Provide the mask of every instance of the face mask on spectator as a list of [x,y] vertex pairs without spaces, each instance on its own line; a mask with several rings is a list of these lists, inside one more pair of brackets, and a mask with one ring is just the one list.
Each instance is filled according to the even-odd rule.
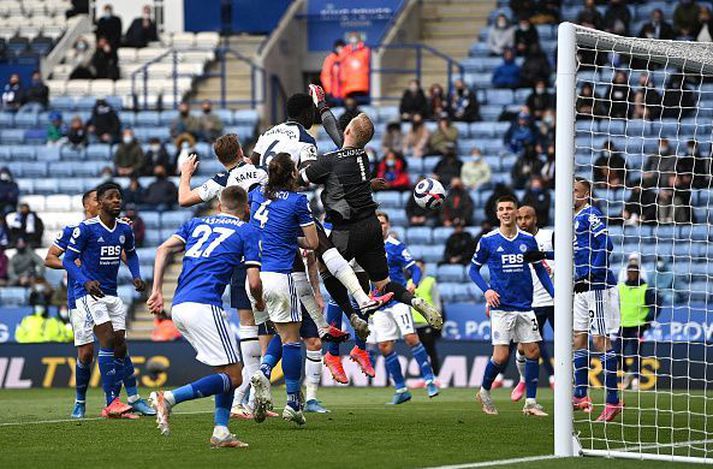
[[6,172],[2,172],[1,174],[0,172],[0,180],[3,181],[10,181],[10,174]]
[[349,40],[350,44],[354,46],[358,44],[359,42],[359,37],[355,35],[352,35]]
[[151,145],[150,146],[150,150],[155,153],[158,153],[160,150],[160,144],[153,144]]
[[109,9],[105,9],[104,12],[103,17],[106,18],[110,18],[112,15],[112,11]]
[[543,117],[543,122],[548,125],[549,125],[553,124],[554,120],[552,116],[548,115],[547,115]]
[[123,143],[128,145],[129,144],[133,141],[133,136],[131,135],[124,135],[123,138]]
[[507,20],[506,20],[503,18],[502,18],[498,20],[497,25],[498,28],[503,29],[507,26]]
[[535,91],[539,95],[543,94],[545,92],[545,88],[543,87],[537,87]]
[[184,150],[188,150],[190,147],[190,145],[188,141],[184,141],[183,143],[182,141],[181,148]]

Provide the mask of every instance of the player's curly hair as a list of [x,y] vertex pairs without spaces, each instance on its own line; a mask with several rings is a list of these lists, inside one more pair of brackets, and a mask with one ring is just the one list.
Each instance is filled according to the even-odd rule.
[[294,172],[295,166],[289,154],[282,152],[273,157],[268,166],[268,181],[264,188],[265,197],[269,199],[275,199],[277,191],[295,191],[297,188],[297,181]]
[[99,185],[96,189],[96,193],[97,199],[101,199],[105,193],[111,190],[118,190],[119,194],[123,196],[122,188],[119,184],[112,182],[106,182]]

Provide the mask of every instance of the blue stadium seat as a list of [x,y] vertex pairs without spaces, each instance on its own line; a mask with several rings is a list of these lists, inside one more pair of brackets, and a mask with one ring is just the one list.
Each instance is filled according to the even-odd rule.
[[463,265],[450,265],[448,264],[439,266],[437,272],[437,277],[439,282],[461,282],[466,281],[465,269]]
[[129,111],[120,111],[119,116],[120,120],[124,128],[129,127],[134,127],[136,120],[136,113]]
[[401,199],[401,194],[396,191],[379,191],[374,194],[376,202],[378,202],[382,208],[402,208]]
[[453,232],[453,228],[449,227],[438,227],[433,230],[433,240],[434,244],[440,245],[444,245],[448,238]]
[[495,122],[474,122],[469,125],[470,135],[473,138],[490,138],[496,134],[496,129]]
[[433,171],[436,165],[440,159],[440,157],[436,156],[428,156],[423,159],[423,170],[425,174],[431,174]]
[[74,170],[76,164],[82,165],[84,163],[78,162],[64,162],[61,164],[57,164],[52,166],[52,177],[56,177],[61,180],[75,175]]
[[117,295],[124,303],[128,304],[132,303],[134,298],[135,292],[133,287],[128,285],[120,285],[117,289]]
[[12,161],[34,161],[36,158],[36,147],[29,145],[16,145],[8,147],[9,159]]
[[136,126],[144,126],[148,127],[151,126],[160,126],[160,114],[156,111],[144,111],[136,114],[135,123]]
[[146,129],[145,140],[153,138],[157,138],[161,141],[166,141],[170,139],[170,129],[166,127],[150,127]]
[[33,193],[38,194],[43,194],[45,195],[59,193],[59,186],[58,179],[50,178],[41,178],[34,181],[34,188]]
[[27,303],[29,290],[21,287],[4,287],[0,289],[0,304],[11,306],[25,306]]
[[15,181],[18,185],[21,194],[30,194],[34,193],[34,180],[29,178],[20,178],[19,175],[15,174]]
[[234,114],[232,110],[226,109],[216,109],[212,111],[221,119],[224,126],[228,126],[233,125],[234,119]]
[[[713,236],[713,232],[707,224],[697,224],[693,225],[684,225],[680,226],[677,234],[677,238],[686,240],[690,239],[697,240],[706,240]],[[702,223],[699,220],[698,223]]]
[[407,241],[409,245],[414,244],[430,244],[433,242],[432,231],[431,227],[409,227],[406,231]]
[[17,168],[19,169],[19,173],[24,177],[41,178],[47,176],[47,163],[43,161],[41,162],[19,162]]
[[421,174],[423,171],[423,159],[415,157],[407,157],[408,171],[411,173],[416,173]]
[[50,108],[60,111],[72,111],[76,109],[75,102],[73,98],[68,96],[58,96],[50,98]]
[[145,224],[147,229],[160,229],[161,225],[161,221],[160,219],[161,215],[160,212],[152,211],[141,211],[140,216],[143,220]]
[[404,241],[407,239],[406,236],[406,230],[407,229],[402,226],[392,226],[391,229],[392,234],[399,240]]
[[98,176],[101,172],[103,168],[108,167],[112,167],[111,161],[86,161],[84,162],[76,162],[72,164],[74,169],[74,175],[82,177],[89,177]]
[[22,144],[24,141],[24,136],[25,132],[21,129],[5,129],[0,131],[0,142],[5,145],[18,144]]
[[243,125],[241,124],[250,125],[256,125],[259,121],[259,117],[256,111],[248,109],[235,111],[233,121],[234,125]]
[[25,143],[31,145],[44,145],[47,141],[47,130],[43,128],[30,128],[25,130],[24,139]]
[[169,110],[165,111],[160,112],[160,125],[167,126],[171,125],[171,124],[178,116],[178,111],[176,110]]
[[389,215],[390,222],[392,226],[407,226],[407,220],[404,209],[386,209],[386,208],[382,210]]
[[382,123],[386,123],[400,120],[399,119],[399,114],[398,107],[394,106],[380,106],[377,110],[378,120]]
[[443,246],[417,245],[410,245],[409,248],[412,254],[415,259],[422,259],[426,262],[436,263],[442,260],[443,252]]
[[159,230],[149,230],[147,229],[145,234],[144,245],[148,247],[156,246],[160,245],[163,241]]
[[[142,248],[136,248],[136,252],[143,266],[148,264],[144,260],[150,260],[152,264],[154,260],[156,256],[156,249],[152,247],[144,247]],[[146,213],[142,213],[142,219],[145,214]]]
[[450,303],[454,302],[456,297],[455,290],[455,284],[451,283],[443,283],[439,282],[439,291],[441,298],[444,303]]
[[34,127],[38,125],[38,114],[33,112],[18,112],[15,116],[14,123],[14,127],[19,128],[29,128]]
[[412,191],[405,191],[400,194],[401,200],[401,207],[405,208],[408,204],[412,196]]
[[161,214],[161,224],[162,230],[172,230],[174,231],[193,216],[192,211],[188,210],[176,210],[172,211],[166,211]]
[[97,98],[90,96],[83,96],[77,98],[75,102],[75,106],[77,110],[84,111],[91,111],[95,105]]
[[86,155],[86,151],[84,147],[64,146],[60,149],[60,155],[62,160],[67,161],[73,161],[84,160]]
[[99,177],[92,177],[88,178],[82,178],[81,180],[84,186],[83,191],[85,191],[93,189],[103,182],[103,179]]
[[506,89],[493,89],[491,88],[486,90],[486,98],[487,104],[496,105],[508,105],[513,103],[514,99],[512,90]]
[[0,112],[0,127],[3,128],[9,128],[13,126],[14,122],[14,118],[15,114],[10,112]]
[[109,163],[111,160],[111,144],[91,144],[86,148],[86,153],[87,159],[92,160],[105,160]]
[[461,283],[462,284],[455,284],[453,294],[454,292],[454,297],[453,302],[472,302],[473,300],[474,294],[473,290],[470,285]]
[[59,192],[67,194],[79,194],[84,193],[85,189],[82,178],[62,178],[58,180]]

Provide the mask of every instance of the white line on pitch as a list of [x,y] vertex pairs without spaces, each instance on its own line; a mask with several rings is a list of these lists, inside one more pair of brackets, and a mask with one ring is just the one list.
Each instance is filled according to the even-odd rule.
[[520,458],[496,460],[480,462],[460,464],[456,465],[449,465],[429,467],[423,469],[464,469],[488,467],[532,462],[559,458],[559,456],[551,455],[543,455],[539,456],[525,457]]
[[[88,417],[90,418],[76,419],[71,418],[65,419],[46,420],[17,422],[10,422],[0,423],[0,427],[22,426],[29,425],[43,424],[66,423],[73,422],[77,423],[90,421],[109,420],[102,417]],[[213,413],[212,409],[211,411],[194,411],[176,412],[175,415],[189,415]]]

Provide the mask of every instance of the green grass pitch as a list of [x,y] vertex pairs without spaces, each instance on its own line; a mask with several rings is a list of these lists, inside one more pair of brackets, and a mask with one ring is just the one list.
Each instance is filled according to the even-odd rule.
[[[212,431],[212,399],[204,399],[181,404],[171,419],[171,437],[160,436],[151,417],[135,421],[96,419],[101,405],[101,390],[93,389],[89,391],[88,419],[84,421],[65,421],[71,409],[74,392],[69,389],[0,391],[0,467],[90,467],[101,463],[105,467],[219,467],[223,465],[247,467],[283,467],[396,468],[429,467],[551,454],[553,443],[553,420],[525,417],[520,412],[522,404],[509,402],[509,390],[497,390],[494,395],[501,415],[492,418],[483,414],[474,399],[474,389],[444,389],[436,399],[428,400],[424,390],[415,390],[413,401],[396,407],[384,405],[391,397],[391,389],[382,388],[331,388],[320,390],[320,397],[333,413],[326,415],[307,414],[307,426],[300,429],[279,419],[271,419],[262,424],[233,420],[230,429],[251,446],[246,449],[210,449],[207,443]],[[530,468],[569,467],[627,468],[674,467],[678,464],[594,458],[579,458],[562,460],[545,460],[519,465]],[[552,392],[542,389],[540,400],[551,413],[553,405]],[[273,389],[277,407],[284,405],[284,386]],[[615,426],[617,433],[621,437],[621,426]]]

